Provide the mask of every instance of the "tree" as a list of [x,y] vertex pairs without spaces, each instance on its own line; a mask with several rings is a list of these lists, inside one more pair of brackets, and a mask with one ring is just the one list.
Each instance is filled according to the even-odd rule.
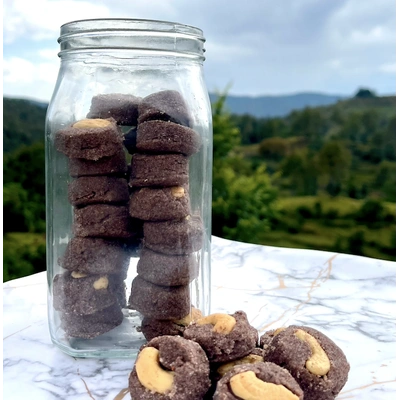
[[330,195],[335,196],[339,194],[342,181],[347,174],[351,163],[351,154],[344,146],[341,142],[332,140],[325,143],[323,147],[318,154],[318,166],[321,174],[327,177],[328,181],[326,188]]
[[260,165],[254,172],[250,162],[239,153],[238,148],[240,141],[240,133],[224,107],[225,95],[221,95],[213,105],[213,129],[214,133],[213,160],[212,211],[212,231],[213,235],[225,237],[230,239],[256,243],[259,234],[269,229],[271,219],[276,216],[275,200],[277,193],[271,184],[265,165]]
[[369,89],[365,88],[360,88],[357,92],[354,97],[357,98],[371,98],[376,97],[376,93],[373,91]]

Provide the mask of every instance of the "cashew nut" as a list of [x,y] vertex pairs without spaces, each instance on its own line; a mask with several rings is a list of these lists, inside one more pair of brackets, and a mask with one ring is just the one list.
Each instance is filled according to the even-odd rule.
[[323,376],[329,372],[330,368],[330,363],[329,359],[327,355],[318,342],[314,337],[303,330],[299,329],[294,333],[299,339],[304,341],[310,346],[312,354],[310,358],[306,362],[306,367],[308,371],[316,375]]
[[286,329],[285,327],[279,327],[281,328],[277,328],[273,333],[273,336],[279,335],[278,334]]
[[72,271],[74,272],[71,272],[71,276],[74,278],[78,278],[76,279],[82,278],[87,276],[87,274],[76,271]]
[[258,362],[263,362],[264,360],[262,356],[257,355],[253,354],[250,354],[246,356],[241,358],[221,365],[217,370],[218,374],[222,377],[223,376],[228,372],[235,366],[237,365],[248,364],[252,364]]
[[77,122],[72,125],[73,128],[103,128],[108,126],[112,123],[110,121],[102,119],[84,119]]
[[234,395],[243,400],[257,400],[261,399],[272,400],[299,400],[299,397],[293,393],[283,385],[279,385],[269,382],[265,382],[259,379],[253,371],[247,371],[235,375],[229,380],[231,389]]
[[108,286],[109,282],[107,277],[105,276],[103,277],[101,277],[95,281],[94,280],[93,286],[95,290],[106,289]]
[[139,354],[136,363],[136,371],[138,378],[142,385],[151,391],[161,394],[164,394],[173,388],[174,372],[170,371],[164,370],[159,363],[159,351],[153,347],[145,347]]
[[183,187],[179,186],[175,186],[170,188],[172,196],[176,198],[180,198],[185,196],[185,189]]
[[221,313],[215,313],[200,319],[197,322],[197,324],[202,325],[211,324],[214,326],[213,331],[218,333],[225,334],[229,334],[235,326],[236,322],[235,318],[230,315]]
[[181,319],[174,321],[176,324],[184,326],[188,326],[191,322],[195,322],[201,318],[203,317],[201,310],[200,310],[196,308],[192,307],[191,311],[188,315]]

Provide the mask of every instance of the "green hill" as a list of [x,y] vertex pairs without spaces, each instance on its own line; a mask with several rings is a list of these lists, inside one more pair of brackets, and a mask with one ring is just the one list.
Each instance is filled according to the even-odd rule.
[[28,146],[36,142],[44,140],[45,117],[47,108],[45,104],[32,102],[28,100],[20,99],[3,98],[3,153],[7,154],[17,149],[21,146],[24,145]]

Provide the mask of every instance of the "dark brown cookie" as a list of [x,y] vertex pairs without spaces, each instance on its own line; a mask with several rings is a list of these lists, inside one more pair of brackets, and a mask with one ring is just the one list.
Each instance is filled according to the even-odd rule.
[[201,400],[206,393],[210,385],[209,374],[209,364],[206,356],[204,352],[198,344],[187,340],[179,336],[161,336],[153,339],[145,346],[141,349],[129,378],[129,388],[132,399],[139,400],[165,400],[169,399],[182,400]]
[[97,160],[88,160],[81,158],[71,158],[68,160],[69,168],[69,172],[72,177],[88,176],[105,175],[116,175],[121,176],[126,174],[128,170],[128,162],[127,164],[125,153],[122,148],[113,155],[108,157],[103,157]]
[[126,274],[129,265],[130,259],[128,252],[126,251],[122,242],[114,240],[114,241],[97,238],[88,238],[76,237],[71,239],[67,246],[66,250],[60,262],[61,266],[67,270],[90,274]]
[[228,362],[248,355],[255,347],[258,340],[258,333],[256,329],[249,324],[246,314],[242,311],[238,311],[231,315],[225,314],[214,314],[207,316],[188,326],[184,333],[184,337],[199,343],[206,353],[211,362]]
[[202,317],[201,311],[197,309],[192,306],[190,314],[183,318],[178,320],[161,320],[144,317],[142,321],[140,330],[145,337],[147,341],[149,341],[156,337],[160,336],[169,335],[175,336],[176,335],[183,336],[183,333],[187,326],[192,322],[194,322]]
[[123,319],[123,315],[120,307],[116,302],[112,305],[104,309],[89,315],[84,315],[82,316],[71,313],[64,313],[60,315],[61,322],[61,326],[69,336],[78,338],[91,339],[96,337],[113,329],[122,323]]
[[187,156],[197,153],[199,151],[201,144],[201,139],[199,134],[192,129],[172,122],[164,121],[154,120],[142,123],[138,126],[137,131],[136,145],[137,149],[144,152],[163,153],[181,153]]
[[201,219],[196,216],[189,216],[183,220],[177,221],[153,222],[147,222],[143,223],[144,241],[145,246],[157,252],[168,254],[182,255],[191,253],[199,250],[202,248],[203,236],[203,225]]
[[81,177],[74,180],[68,185],[68,198],[70,203],[75,206],[81,206],[98,203],[119,204],[126,204],[129,200],[129,187],[126,179],[117,177],[107,176],[94,176],[90,177]]
[[87,119],[76,122],[69,127],[58,131],[55,137],[55,146],[57,150],[63,153],[70,158],[82,158],[90,160],[98,160],[104,157],[108,157],[113,155],[120,151],[123,147],[123,135],[121,130],[116,124],[115,120],[111,118],[109,119]]
[[155,285],[145,280],[139,276],[136,276],[132,282],[131,292],[129,300],[129,307],[138,311],[148,318],[158,319],[173,320],[182,318],[190,313],[190,293],[188,285],[169,287]]
[[286,328],[280,328],[276,329],[267,331],[262,335],[260,337],[260,348],[266,350],[269,345],[275,336],[281,331]]
[[91,102],[91,106],[87,118],[97,118],[106,119],[111,117],[115,119],[118,125],[132,126],[136,126],[138,114],[138,106],[142,98],[127,94],[113,93],[111,94],[100,94],[93,97]]
[[147,281],[158,285],[173,286],[187,285],[198,276],[199,266],[199,262],[195,254],[183,255],[168,255],[155,252],[145,247],[143,247],[140,252],[140,257],[137,266],[137,274]]
[[106,275],[87,275],[75,272],[64,272],[66,273],[55,275],[53,282],[53,305],[56,310],[79,315],[89,315],[109,307],[118,302],[109,284],[109,277]]
[[156,221],[177,220],[185,218],[186,216],[190,214],[190,201],[187,187],[177,186],[171,186],[173,187],[161,188],[151,188],[147,187],[134,191],[131,195],[129,205],[129,212],[132,217],[143,220],[150,221]]
[[132,155],[130,185],[133,187],[158,186],[176,186],[187,185],[189,181],[189,161],[187,157],[181,154],[162,154],[152,155],[136,153]]
[[84,237],[122,238],[129,238],[135,234],[134,228],[127,206],[120,206],[105,204],[93,204],[74,210],[74,218],[73,231],[75,236]]
[[221,379],[218,383],[213,399],[218,400],[232,400],[248,398],[255,399],[262,399],[303,400],[304,396],[302,390],[295,380],[288,371],[281,367],[272,363],[268,363],[260,362],[261,363],[248,364],[236,366]]
[[193,121],[186,103],[182,96],[178,91],[172,90],[166,90],[151,94],[143,99],[139,106],[139,113],[138,122],[139,124],[150,120],[156,120],[171,121],[189,127],[193,125]]
[[304,392],[305,398],[312,400],[331,400],[335,398],[346,383],[350,367],[344,354],[340,348],[329,338],[317,330],[306,326],[297,326],[291,325],[277,334],[266,348],[265,360],[285,367],[294,377]]

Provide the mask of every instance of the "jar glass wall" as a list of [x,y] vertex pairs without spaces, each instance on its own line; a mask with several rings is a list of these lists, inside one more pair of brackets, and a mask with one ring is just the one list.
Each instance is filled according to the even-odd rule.
[[65,352],[76,357],[133,357],[148,337],[171,325],[178,329],[199,311],[209,314],[210,300],[211,185],[212,141],[212,124],[209,97],[203,78],[204,40],[201,30],[190,26],[160,21],[109,19],[77,21],[62,26],[59,40],[61,65],[53,96],[48,108],[46,120],[46,176],[48,307],[50,331],[53,342]]

